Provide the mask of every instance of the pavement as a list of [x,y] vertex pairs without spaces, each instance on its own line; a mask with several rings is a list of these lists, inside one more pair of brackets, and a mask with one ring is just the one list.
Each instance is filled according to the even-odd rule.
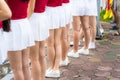
[[[64,67],[60,67],[61,73],[61,77],[59,78],[46,78],[46,80],[120,80],[120,36],[115,36],[114,34],[118,32],[114,31],[110,31],[109,29],[112,25],[108,23],[102,23],[102,25],[105,31],[102,40],[96,40],[96,48],[90,50],[90,55],[80,55],[80,57],[78,58],[69,58],[70,61],[69,65]],[[0,69],[4,71],[4,74],[7,73],[8,74],[3,77],[4,76],[0,76],[1,78],[0,80],[10,80],[13,76],[13,74],[10,71],[9,64],[7,64],[7,65],[1,68]],[[84,42],[82,40],[82,44],[79,45],[79,49],[80,48],[82,47]],[[74,49],[73,48],[73,47],[71,44],[70,50]],[[71,33],[70,36],[72,37]],[[10,73],[8,73],[6,72],[10,72]],[[2,75],[1,73],[0,75]]]

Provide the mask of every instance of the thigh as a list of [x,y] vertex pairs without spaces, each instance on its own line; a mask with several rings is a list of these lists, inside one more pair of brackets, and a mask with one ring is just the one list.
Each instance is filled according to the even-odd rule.
[[74,16],[73,19],[73,30],[80,30],[80,26],[81,22],[79,17],[78,16]]
[[56,29],[55,28],[55,32],[54,36],[55,42],[59,42],[59,41],[61,37],[61,33],[62,29],[60,28]]
[[96,26],[96,16],[90,16],[89,18],[89,22],[90,26],[95,26],[96,28],[95,24]]
[[45,41],[40,41],[39,44],[39,53],[40,51],[39,55],[40,57],[38,58],[42,59],[45,58]]
[[28,65],[29,57],[30,50],[29,52],[30,49],[28,47],[26,50],[25,48],[22,52],[22,61],[23,65]]
[[61,34],[62,38],[67,38],[68,33],[67,28],[68,27],[63,27],[62,30]]
[[49,43],[50,44],[54,43],[54,29],[50,29],[49,39],[48,37],[47,42],[49,47]]
[[80,17],[82,26],[83,29],[88,29],[89,27],[89,16],[82,16]]
[[[35,60],[35,61],[39,59],[39,43],[40,42],[36,41],[34,46],[30,47],[30,56],[31,60]],[[28,56],[29,52],[29,50],[25,49],[24,51],[23,49],[23,55],[25,60]]]
[[8,54],[8,58],[10,62],[11,67],[14,71],[14,69],[17,70],[15,69],[20,70],[22,67],[22,55],[21,51],[9,51]]

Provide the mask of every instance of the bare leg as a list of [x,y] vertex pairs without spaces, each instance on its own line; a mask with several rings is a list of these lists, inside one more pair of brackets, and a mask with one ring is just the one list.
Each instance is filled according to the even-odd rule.
[[40,69],[39,56],[39,42],[35,42],[35,46],[32,46],[30,50],[30,56],[32,69],[33,80],[41,80],[40,74],[41,70]]
[[30,67],[28,62],[29,58],[29,48],[25,49],[22,51],[22,64],[24,77],[25,80],[31,80],[31,76]]
[[70,44],[70,38],[69,34],[71,34],[69,32],[70,28],[70,24],[67,24],[66,28],[67,26],[67,40],[68,46],[68,50],[69,52]]
[[24,78],[22,66],[22,55],[21,51],[9,51],[8,54],[8,58],[10,62],[11,67],[14,75],[14,80],[26,80]]
[[57,29],[55,29],[54,39],[55,41],[55,59],[54,66],[54,70],[59,70],[59,66],[61,58],[62,51],[61,48],[61,28]]
[[74,52],[77,52],[78,50],[78,46],[80,38],[80,33],[81,35],[80,29],[81,31],[80,24],[80,18],[76,16],[74,17],[73,18],[73,37],[74,47],[73,45],[74,49]]
[[61,33],[62,37],[62,46],[61,44],[62,48],[62,60],[63,62],[66,58],[69,50],[70,41],[69,32],[70,24],[67,24],[65,28],[62,29],[62,35]]
[[90,35],[89,22],[89,16],[82,16],[80,17],[82,26],[85,39],[84,49],[88,49],[89,44],[90,40]]
[[41,75],[39,75],[41,78],[41,80],[45,80],[45,76],[46,68],[46,63],[45,50],[45,41],[40,41],[39,44],[39,59],[41,72]]
[[67,40],[68,42],[67,38],[68,40],[67,35],[68,31],[67,33],[67,27],[63,27],[62,30],[61,40],[62,46],[61,44],[62,50],[62,60],[64,61],[66,58],[68,51],[68,43]]
[[50,34],[48,40],[47,39],[48,49],[48,55],[50,64],[50,68],[53,69],[54,65],[55,58],[55,54],[54,43],[54,30],[50,30]]
[[90,29],[90,33],[91,37],[90,35],[91,39],[90,37],[90,42],[95,42],[96,32],[96,16],[91,16],[89,17]]

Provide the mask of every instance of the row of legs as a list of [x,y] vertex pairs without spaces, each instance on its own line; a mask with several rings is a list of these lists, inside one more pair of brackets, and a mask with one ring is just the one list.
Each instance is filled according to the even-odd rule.
[[84,48],[87,49],[88,49],[90,41],[91,42],[95,42],[96,32],[96,17],[94,16],[88,16],[80,17],[77,16],[73,17],[73,34],[74,48],[74,52],[77,52],[78,50],[78,45],[80,40],[84,35],[85,41]]
[[[25,49],[21,51],[10,51],[8,52],[8,56],[10,63],[14,76],[14,80],[32,80],[30,79],[37,80],[45,80],[46,64],[45,46],[45,41],[36,41],[35,44],[36,45],[29,48]],[[47,41],[47,46],[48,44],[47,50],[48,48],[48,54],[47,54],[49,59],[50,67],[53,70],[59,70],[59,67],[60,61],[64,61],[66,59],[68,51],[69,51],[69,41],[70,43],[69,34],[69,30],[70,24],[67,24],[66,27],[64,27],[57,29],[51,29],[50,31],[50,35]],[[84,17],[73,17],[73,32],[74,50],[75,52],[78,51],[78,44],[81,37],[82,36],[84,35],[85,39],[85,41],[84,48],[87,49],[89,49],[88,48],[90,41],[95,42],[96,30],[96,17],[92,16],[91,17],[87,16],[82,16]],[[29,59],[30,57],[31,65],[31,71],[30,68],[29,63]],[[81,21],[81,25],[80,27],[80,23]]]

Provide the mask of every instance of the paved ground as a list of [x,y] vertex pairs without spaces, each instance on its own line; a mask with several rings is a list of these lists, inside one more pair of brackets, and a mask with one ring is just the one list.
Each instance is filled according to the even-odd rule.
[[[69,59],[71,62],[68,66],[59,68],[61,69],[61,77],[59,78],[46,78],[46,80],[120,80],[120,36],[114,36],[113,33],[117,33],[115,31],[111,31],[108,29],[111,25],[107,23],[103,23],[103,27],[105,28],[105,34],[102,40],[97,40],[96,45],[96,49],[92,50],[90,50],[90,55],[86,56],[82,55],[81,54],[79,58],[69,58]],[[13,77],[13,76],[10,72],[8,75],[1,79],[2,80],[11,80],[9,79]],[[80,47],[81,48],[83,44],[81,44]],[[73,48],[71,45],[71,49]],[[8,65],[10,64],[6,65],[7,66],[10,66]],[[6,66],[6,69],[5,70],[8,68]],[[5,68],[4,66],[3,68]]]

